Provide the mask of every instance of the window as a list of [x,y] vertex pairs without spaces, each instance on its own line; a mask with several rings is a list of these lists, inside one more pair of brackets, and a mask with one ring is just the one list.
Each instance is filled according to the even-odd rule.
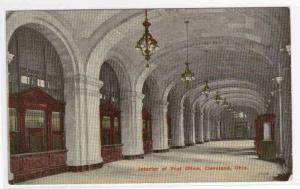
[[18,137],[18,133],[17,120],[17,112],[15,108],[9,108],[9,124],[10,140],[10,153],[12,154],[16,154],[17,152],[17,148],[18,140],[17,142]]
[[21,78],[21,83],[24,84],[28,84],[29,86],[30,82],[30,78],[28,76],[22,75]]
[[45,87],[45,81],[40,79],[37,79],[37,85],[40,87]]
[[9,124],[10,132],[17,132],[18,128],[17,130],[17,113],[15,108],[9,108]]
[[47,146],[47,130],[45,122],[45,113],[44,111],[36,110],[27,110],[25,116],[25,125],[26,131],[25,129],[26,141],[26,151],[29,152],[37,152],[46,150]]
[[121,143],[121,133],[119,123],[119,119],[118,117],[114,117],[114,143],[119,144]]
[[103,116],[102,123],[102,137],[103,135],[102,139],[104,140],[102,140],[102,144],[105,145],[111,144],[111,126],[110,117],[108,116]]
[[52,134],[53,140],[52,138],[53,144],[53,150],[56,150],[63,149],[63,138],[64,132],[63,134],[60,122],[60,112],[52,112],[51,122],[52,128]]
[[120,117],[120,113],[118,109],[110,102],[106,102],[100,106],[100,113],[101,111],[100,118],[100,125],[101,131],[100,129],[101,139],[101,143],[104,147],[104,145],[108,145],[121,144],[121,136]]
[[263,140],[272,140],[272,133],[271,128],[272,130],[271,125],[271,123],[264,123],[263,128]]
[[[55,49],[47,38],[37,31],[27,27],[20,27],[15,31],[10,40],[8,50],[17,57],[9,65],[9,116],[10,146],[11,154],[18,154],[32,152],[50,151],[65,148],[64,139],[64,111],[65,107],[64,98],[64,80],[62,64],[58,55]],[[31,99],[38,99],[37,101]]]

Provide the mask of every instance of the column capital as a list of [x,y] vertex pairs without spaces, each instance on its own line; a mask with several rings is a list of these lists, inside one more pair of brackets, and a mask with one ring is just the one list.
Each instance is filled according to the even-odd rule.
[[13,53],[12,55],[9,51],[7,51],[6,56],[6,60],[8,64],[10,64],[14,57]]
[[161,100],[154,100],[156,101],[152,101],[153,105],[167,106],[168,106],[169,102]]
[[76,87],[79,93],[80,94],[85,95],[92,96],[100,98],[100,89],[102,88],[103,84],[104,83],[97,78],[91,77],[81,74],[79,74],[74,77],[75,83],[77,83]]
[[136,98],[142,100],[143,100],[145,96],[142,92],[132,91],[126,91],[122,93],[121,96],[121,101],[122,99],[125,100],[123,99]]
[[194,114],[195,114],[196,110],[195,112],[195,109],[191,109],[191,113]]

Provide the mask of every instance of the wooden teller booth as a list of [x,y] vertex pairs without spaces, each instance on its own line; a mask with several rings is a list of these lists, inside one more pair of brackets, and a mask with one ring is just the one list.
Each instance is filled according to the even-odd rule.
[[142,128],[143,136],[143,144],[144,154],[152,153],[153,152],[152,137],[152,124],[151,115],[149,111],[145,108],[144,107],[142,111],[143,129]]
[[11,171],[14,175],[14,182],[19,182],[52,174],[67,171],[66,160],[66,154],[64,132],[64,120],[65,102],[58,101],[39,88],[31,88],[21,92],[9,94],[9,125],[10,147],[10,165]]
[[275,115],[273,114],[264,114],[258,116],[255,122],[256,124],[256,135],[255,142],[256,152],[258,156],[262,159],[271,160],[271,159],[275,159],[275,148],[274,133],[274,129]]
[[168,144],[170,148],[171,145],[172,138],[171,123],[171,117],[169,113],[167,115],[167,120],[168,134]]
[[104,163],[115,161],[122,159],[122,154],[121,133],[121,125],[120,118],[121,112],[119,108],[111,101],[105,101],[104,103],[100,105],[100,117],[101,139],[101,154]]

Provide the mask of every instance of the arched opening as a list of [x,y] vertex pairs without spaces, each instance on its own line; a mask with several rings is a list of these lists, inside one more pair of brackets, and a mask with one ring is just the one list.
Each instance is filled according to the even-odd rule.
[[8,47],[8,51],[16,56],[8,65],[9,75],[9,125],[11,164],[11,170],[14,175],[14,180],[19,181],[26,180],[57,172],[65,171],[66,167],[65,157],[66,158],[64,119],[65,110],[64,93],[64,76],[63,69],[60,58],[51,43],[40,32],[25,26],[21,26],[13,34],[10,39]]
[[145,154],[151,153],[153,150],[152,131],[152,124],[151,105],[151,99],[150,94],[151,90],[147,81],[148,81],[147,79],[143,86],[142,93],[145,95],[143,100],[142,115],[143,127],[142,131],[143,143],[143,149]]
[[255,121],[255,128],[256,132],[255,143],[256,152],[259,157],[267,160],[274,159],[275,155],[275,142],[274,144],[275,135],[274,131],[275,125],[275,115],[270,113],[266,114],[258,115]]
[[171,105],[168,105],[167,112],[167,119],[168,133],[168,145],[170,148],[171,144],[172,138],[172,134],[171,119],[171,114],[169,106]]
[[104,83],[102,88],[100,90],[101,95],[100,96],[100,123],[101,153],[104,163],[116,161],[122,158],[121,129],[121,121],[120,98],[120,86],[117,75],[111,66],[108,62],[104,62],[101,67],[100,74],[100,80]]

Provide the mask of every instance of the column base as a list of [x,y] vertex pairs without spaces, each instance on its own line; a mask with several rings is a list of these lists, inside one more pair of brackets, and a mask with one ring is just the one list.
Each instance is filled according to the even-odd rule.
[[210,142],[210,140],[204,140],[204,142]]
[[194,143],[187,143],[189,144],[185,144],[185,146],[194,146],[196,144]]
[[203,141],[197,141],[196,144],[203,144],[205,142]]
[[171,149],[178,149],[185,148],[187,146],[172,146]]
[[154,153],[162,153],[169,152],[170,149],[161,149],[157,150],[153,150]]
[[140,159],[144,159],[144,154],[140,154],[138,155],[123,155],[123,159],[127,160]]
[[279,181],[288,181],[291,175],[291,173],[283,173],[281,174],[276,175],[278,176],[273,177],[274,180]]
[[71,172],[81,172],[88,171],[96,169],[103,167],[103,162],[99,163],[90,165],[74,166],[68,166],[68,171]]

